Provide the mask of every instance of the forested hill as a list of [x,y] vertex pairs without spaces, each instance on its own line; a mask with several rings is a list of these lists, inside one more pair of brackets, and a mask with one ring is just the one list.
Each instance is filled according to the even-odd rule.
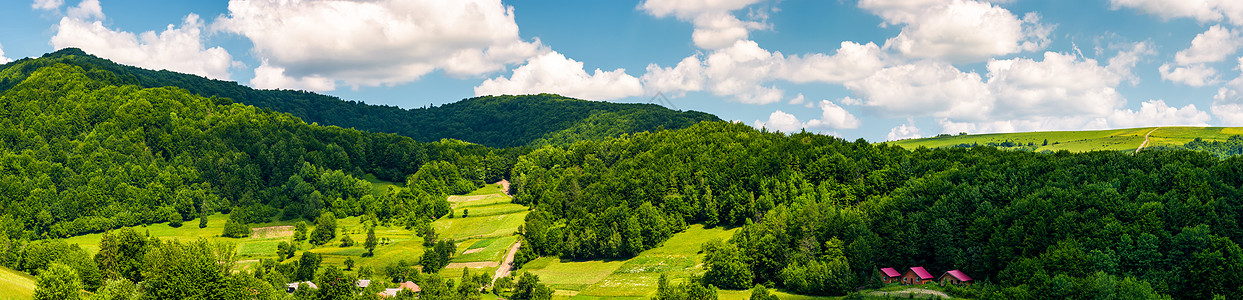
[[520,96],[476,97],[445,105],[409,110],[391,106],[372,105],[304,91],[284,90],[256,90],[233,82],[216,80],[163,70],[157,71],[122,65],[90,55],[76,48],[66,48],[33,60],[20,60],[4,66],[7,79],[0,79],[0,91],[10,88],[35,69],[57,63],[74,65],[87,70],[104,70],[113,74],[114,83],[135,85],[145,88],[172,86],[182,88],[200,96],[229,98],[236,102],[291,114],[307,122],[351,128],[373,132],[393,133],[410,137],[423,142],[451,138],[494,147],[511,147],[531,144],[556,143],[617,136],[626,133],[684,128],[702,121],[720,121],[715,115],[693,111],[675,111],[653,104],[622,104],[581,100],[547,94]]
[[133,225],[163,222],[177,223],[215,212],[228,212],[243,223],[264,222],[279,215],[282,219],[318,217],[321,212],[332,212],[337,216],[373,214],[384,220],[395,216],[406,219],[439,217],[428,205],[430,196],[417,193],[372,197],[369,183],[358,178],[370,173],[387,180],[402,181],[430,161],[477,186],[486,180],[499,180],[522,149],[500,150],[453,140],[422,144],[404,136],[308,124],[291,115],[197,95],[176,87],[145,88],[124,83],[136,81],[136,75],[86,65],[61,63],[74,57],[15,61],[0,72],[0,170],[0,237],[29,238],[62,237]]

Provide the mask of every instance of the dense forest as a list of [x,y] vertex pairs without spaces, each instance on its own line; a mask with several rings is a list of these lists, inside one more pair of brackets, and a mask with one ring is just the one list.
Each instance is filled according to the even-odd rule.
[[0,231],[6,237],[32,239],[69,236],[140,224],[189,220],[215,212],[231,212],[244,223],[264,222],[274,217],[312,219],[326,211],[342,217],[372,213],[381,219],[413,220],[438,217],[427,203],[441,201],[444,197],[415,190],[378,197],[371,195],[368,183],[359,179],[368,173],[389,181],[404,181],[428,162],[452,170],[472,186],[501,179],[523,149],[500,150],[454,140],[420,143],[403,136],[308,124],[295,117],[234,103],[222,98],[205,98],[175,87],[149,88],[121,84],[124,75],[45,60],[22,60],[0,71],[0,78],[8,87],[0,95],[0,213]]
[[1205,299],[1239,292],[1243,281],[1217,275],[1243,271],[1243,251],[1236,242],[1243,238],[1240,186],[1243,182],[1243,158],[1220,159],[1202,151],[1144,151],[1135,156],[1119,152],[1033,153],[988,148],[907,150],[897,147],[804,133],[791,135],[759,131],[743,124],[705,123],[682,130],[639,134],[625,138],[544,147],[519,158],[512,171],[515,201],[533,206],[522,233],[529,244],[520,258],[550,255],[572,258],[625,258],[657,245],[689,223],[742,228],[731,240],[705,245],[707,271],[702,281],[721,288],[744,289],[759,283],[805,294],[842,295],[876,283],[877,268],[919,266],[938,271],[959,269],[988,283],[954,291],[961,296],[986,299],[1085,298],[1125,295],[1147,298],[1162,294],[1179,299]]
[[559,142],[614,137],[626,133],[684,128],[702,121],[720,121],[715,115],[692,111],[683,112],[671,110],[652,104],[621,104],[573,99],[549,94],[518,96],[476,97],[444,105],[409,110],[391,106],[372,105],[304,91],[284,90],[257,90],[235,83],[168,71],[155,71],[117,64],[85,53],[77,48],[66,48],[37,59],[22,59],[5,66],[14,70],[1,71],[15,75],[0,79],[0,92],[19,83],[24,75],[51,64],[67,64],[77,66],[87,71],[101,70],[115,75],[112,79],[116,85],[136,85],[142,88],[178,87],[207,98],[217,97],[252,106],[290,114],[307,122],[375,132],[392,133],[410,137],[421,142],[432,142],[444,139],[455,139],[493,147],[511,147],[539,143]]

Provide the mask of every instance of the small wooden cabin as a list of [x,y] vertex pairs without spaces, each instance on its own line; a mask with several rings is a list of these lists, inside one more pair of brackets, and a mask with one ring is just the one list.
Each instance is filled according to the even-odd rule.
[[880,276],[882,283],[887,284],[901,282],[902,274],[898,272],[893,268],[881,268],[880,271]]
[[910,285],[915,284],[926,284],[933,281],[935,278],[928,272],[924,268],[920,267],[911,267],[903,273],[902,278],[902,284]]
[[968,276],[964,273],[958,270],[951,270],[942,275],[939,280],[942,284],[963,285],[971,285],[973,279]]

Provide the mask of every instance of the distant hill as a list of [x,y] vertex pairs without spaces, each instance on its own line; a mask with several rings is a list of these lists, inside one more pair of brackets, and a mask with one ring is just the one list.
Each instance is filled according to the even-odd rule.
[[[122,65],[86,53],[77,48],[67,48],[42,56],[40,64],[24,64],[22,60],[5,65],[2,73],[20,75],[0,80],[0,91],[8,89],[36,67],[54,63],[62,63],[79,66],[87,70],[100,69],[113,73],[112,84],[132,84],[145,88],[175,86],[206,97],[229,98],[235,102],[288,113],[310,123],[339,126],[373,132],[394,133],[425,142],[449,138],[495,147],[512,147],[535,143],[564,142],[612,137],[627,133],[684,128],[702,121],[720,121],[715,115],[693,111],[677,111],[651,104],[623,104],[582,100],[549,94],[517,96],[492,96],[471,98],[450,104],[409,110],[392,106],[372,105],[304,91],[284,90],[257,90],[235,83],[163,70],[157,71]],[[18,66],[18,70],[7,70],[12,66]]]
[[[992,146],[1009,150],[1033,151],[1037,152],[1066,150],[1072,152],[1103,151],[1133,151],[1144,143],[1145,137],[1150,131],[1148,147],[1155,149],[1166,149],[1181,148],[1190,142],[1199,139],[1204,142],[1224,142],[1237,135],[1243,135],[1243,128],[1237,127],[1148,127],[1142,128],[1089,131],[1058,131],[961,135],[951,135],[945,134],[928,138],[893,141],[887,143],[910,149],[921,147],[934,148],[955,147]],[[1208,150],[1202,148],[1192,150]]]

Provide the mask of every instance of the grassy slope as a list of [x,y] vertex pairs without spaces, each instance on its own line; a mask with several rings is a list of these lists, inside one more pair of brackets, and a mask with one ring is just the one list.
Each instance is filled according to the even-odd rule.
[[[627,260],[607,261],[564,261],[550,257],[540,258],[525,265],[522,270],[539,275],[542,281],[557,289],[556,298],[565,299],[647,299],[655,294],[657,281],[661,273],[667,273],[673,283],[680,282],[693,275],[701,275],[705,271],[702,264],[703,255],[699,252],[702,244],[713,239],[727,239],[737,230],[717,228],[706,229],[701,225],[693,225],[685,231],[675,235],[659,247],[645,251],[636,257]],[[745,299],[749,297],[749,291],[721,291],[721,299]],[[776,293],[783,299],[823,299],[819,298]]]
[[[479,196],[483,200],[453,203],[453,208],[458,218],[443,218],[432,223],[443,238],[454,238],[458,242],[459,256],[454,258],[452,262],[500,261],[505,252],[517,239],[513,234],[522,223],[527,211],[523,206],[510,203],[510,198],[502,194],[496,184],[490,184],[469,195]],[[366,250],[361,246],[365,238],[365,232],[359,217],[349,217],[338,220],[338,227],[356,241],[356,246],[338,248],[340,237],[322,246],[314,246],[304,242],[300,245],[302,250],[322,254],[324,263],[342,266],[346,258],[353,258],[359,266],[368,266],[380,272],[384,266],[402,259],[415,263],[424,251],[421,238],[415,236],[414,232],[401,226],[376,226],[377,238],[389,238],[390,244],[378,246],[373,257],[361,257]],[[212,241],[234,243],[238,250],[239,268],[246,268],[263,258],[275,258],[276,246],[280,241],[288,241],[290,237],[254,238],[231,238],[219,237],[228,215],[219,214],[208,217],[208,227],[197,228],[198,220],[186,221],[181,228],[173,228],[164,223],[135,227],[138,232],[161,238],[190,241],[205,238]],[[78,244],[92,253],[97,251],[102,234],[91,234],[67,238],[66,242]],[[390,188],[403,188],[400,184],[381,181],[369,177],[375,192],[386,192]],[[462,255],[471,245],[484,241],[488,243],[480,252]],[[293,225],[296,220],[252,225],[258,227]],[[460,277],[461,269],[442,271],[446,277]],[[471,217],[460,218],[462,207],[471,210]],[[493,268],[480,268],[472,274],[481,271],[492,272]]]
[[[947,147],[963,144],[977,144],[984,145],[991,142],[1001,143],[1008,140],[1023,144],[1032,143],[1037,147],[1034,151],[1054,151],[1065,150],[1073,152],[1082,152],[1098,150],[1123,151],[1136,149],[1144,140],[1144,135],[1151,131],[1153,127],[1141,128],[1091,131],[1062,131],[984,134],[916,139],[888,142],[891,144],[910,149],[922,146],[930,148]],[[1243,135],[1243,128],[1235,127],[1161,127],[1151,133],[1149,146],[1182,145],[1196,138],[1207,140],[1224,140],[1233,135]],[[1050,143],[1046,146],[1040,146],[1046,138]]]
[[0,299],[29,299],[33,297],[34,290],[36,285],[33,277],[28,274],[2,267],[0,267]]

